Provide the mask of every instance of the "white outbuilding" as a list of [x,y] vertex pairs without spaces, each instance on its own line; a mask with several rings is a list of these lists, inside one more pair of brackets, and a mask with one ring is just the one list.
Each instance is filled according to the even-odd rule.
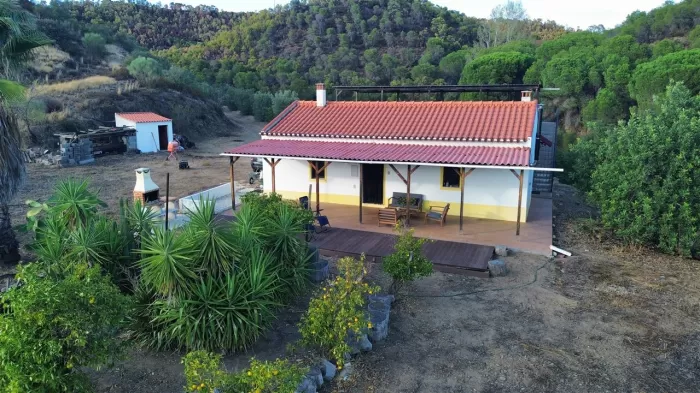
[[123,126],[136,128],[136,148],[143,153],[149,153],[166,150],[169,142],[173,139],[173,131],[172,120],[152,112],[134,112],[130,113],[115,113],[115,120],[117,128]]

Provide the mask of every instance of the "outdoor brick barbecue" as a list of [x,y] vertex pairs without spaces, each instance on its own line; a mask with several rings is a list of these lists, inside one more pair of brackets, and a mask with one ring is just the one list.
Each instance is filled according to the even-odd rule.
[[134,201],[139,200],[145,204],[146,203],[159,200],[159,187],[151,180],[150,168],[146,168],[142,167],[135,170],[136,174],[136,182],[133,193],[134,195]]

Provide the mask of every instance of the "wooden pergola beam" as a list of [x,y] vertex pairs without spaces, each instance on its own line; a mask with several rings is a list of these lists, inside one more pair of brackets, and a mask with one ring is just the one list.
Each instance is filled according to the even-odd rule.
[[230,181],[231,193],[232,211],[236,211],[235,200],[235,182],[234,165],[238,160],[241,157],[235,157],[231,156],[230,158],[229,156],[230,170]]

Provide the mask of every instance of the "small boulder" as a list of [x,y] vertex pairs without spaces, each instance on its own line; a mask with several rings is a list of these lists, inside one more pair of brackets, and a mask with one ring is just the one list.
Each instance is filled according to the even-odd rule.
[[507,257],[508,255],[508,249],[506,246],[502,245],[499,245],[495,246],[495,254],[498,256],[503,257]]
[[497,260],[492,260],[488,262],[488,268],[491,276],[494,277],[505,276],[507,273],[507,267],[505,261],[499,259]]
[[323,359],[323,360],[319,366],[323,376],[324,381],[330,381],[335,377],[337,368],[334,364],[325,359]]
[[315,366],[313,368],[312,366],[307,376],[307,378],[311,379],[315,384],[317,388],[319,388],[323,385],[324,381],[321,369],[319,367]]
[[361,351],[366,352],[371,351],[373,347],[373,346],[369,339],[367,334],[363,334],[360,338],[358,342],[358,345]]
[[347,381],[351,376],[353,372],[353,368],[351,363],[347,362],[341,370],[339,374],[339,378],[344,381]]
[[296,390],[295,393],[316,393],[317,391],[315,382],[310,379],[306,376],[299,385]]

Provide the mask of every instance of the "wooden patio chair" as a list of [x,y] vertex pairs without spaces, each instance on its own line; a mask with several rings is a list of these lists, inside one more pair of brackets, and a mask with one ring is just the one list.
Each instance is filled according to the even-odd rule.
[[440,222],[441,226],[444,226],[450,205],[449,203],[444,206],[430,206],[429,210],[425,215],[425,223],[427,224],[429,219],[430,220],[436,221]]
[[394,226],[398,223],[399,215],[397,209],[391,208],[383,208],[379,209],[378,216],[378,226],[381,226],[382,224],[386,224]]

